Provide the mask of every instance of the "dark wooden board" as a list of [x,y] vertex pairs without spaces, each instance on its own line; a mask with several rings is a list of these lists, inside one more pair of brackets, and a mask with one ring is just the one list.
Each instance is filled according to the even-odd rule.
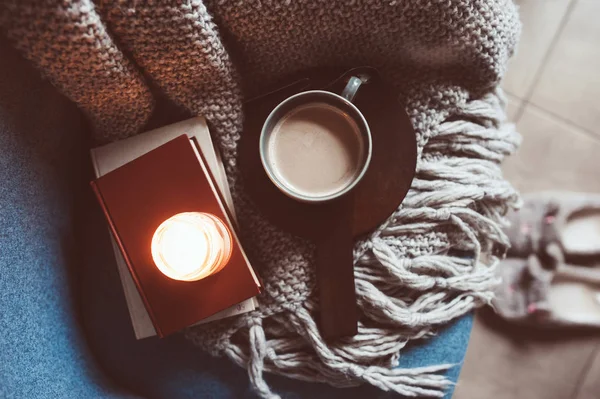
[[[347,71],[330,69],[308,71],[302,76],[293,77],[277,89],[245,103],[245,119],[243,135],[240,144],[239,161],[245,188],[259,209],[272,223],[293,234],[312,240],[317,246],[317,273],[321,310],[320,328],[324,337],[329,338],[352,335],[356,333],[357,312],[352,263],[352,246],[353,238],[367,233],[386,220],[389,215],[398,208],[408,191],[415,173],[417,156],[416,139],[411,123],[396,94],[387,83],[382,80],[376,70],[369,68],[357,68]],[[262,126],[271,110],[287,97],[303,91],[318,89],[341,93],[350,76],[369,75],[369,81],[361,86],[353,102],[364,115],[371,129],[373,148],[371,163],[367,172],[360,183],[348,195],[337,200],[318,205],[299,202],[288,197],[277,189],[268,178],[261,164],[259,152],[259,139]]]

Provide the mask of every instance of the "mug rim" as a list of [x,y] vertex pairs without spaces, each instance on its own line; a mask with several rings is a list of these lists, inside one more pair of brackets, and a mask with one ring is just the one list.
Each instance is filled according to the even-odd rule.
[[[372,156],[372,138],[369,124],[363,114],[356,105],[346,99],[339,94],[324,90],[309,90],[292,95],[281,102],[270,112],[262,126],[259,142],[259,150],[261,162],[264,170],[271,181],[279,190],[289,197],[307,203],[322,203],[336,199],[346,194],[354,188],[362,179],[368,170]],[[350,107],[359,117],[362,124],[361,135],[366,145],[366,156],[360,171],[355,177],[352,182],[340,190],[331,194],[320,196],[315,196],[305,195],[292,190],[277,178],[267,160],[267,136],[273,131],[267,132],[266,128],[268,123],[278,111],[290,102],[300,97],[309,95],[316,94],[325,95],[334,98],[338,101],[342,101],[345,105]],[[343,112],[345,111],[335,104],[328,104],[335,106]],[[355,120],[353,116],[350,117]]]

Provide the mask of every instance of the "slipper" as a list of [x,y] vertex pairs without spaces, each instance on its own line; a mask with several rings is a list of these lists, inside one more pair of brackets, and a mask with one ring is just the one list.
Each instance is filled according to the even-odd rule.
[[544,247],[553,242],[559,243],[567,259],[574,257],[598,257],[600,263],[600,195],[595,194],[577,193],[546,192],[528,195],[524,197],[524,205],[521,210],[510,212],[508,218],[512,225],[506,231],[511,243],[511,248],[508,252],[508,256],[514,257],[527,258],[530,254],[540,252]]
[[516,323],[534,325],[538,327],[569,327],[600,328],[600,270],[592,268],[569,265],[565,264],[560,247],[556,244],[551,244],[545,257],[545,264],[537,254],[531,254],[527,259],[509,258],[503,261],[498,269],[502,282],[496,289],[496,296],[491,303],[496,313],[508,320]]

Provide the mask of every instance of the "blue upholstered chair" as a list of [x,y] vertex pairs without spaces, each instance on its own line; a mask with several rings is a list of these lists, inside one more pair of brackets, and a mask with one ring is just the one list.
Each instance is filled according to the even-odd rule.
[[[77,108],[61,95],[0,37],[0,398],[161,398],[172,399],[195,398],[254,398],[245,371],[224,359],[215,359],[199,351],[179,335],[163,339],[135,340],[117,273],[106,227],[89,189],[91,170],[89,163],[86,121]],[[440,331],[439,336],[413,345],[402,352],[400,362],[403,368],[443,363],[458,364],[448,374],[453,381],[457,380],[471,330],[472,316],[465,316]],[[321,384],[311,384],[274,376],[267,376],[275,391],[287,398],[394,397],[372,387],[337,389]]]

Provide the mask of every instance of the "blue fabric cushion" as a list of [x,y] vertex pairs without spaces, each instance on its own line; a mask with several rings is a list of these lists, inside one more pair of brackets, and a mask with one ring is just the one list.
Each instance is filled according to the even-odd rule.
[[0,342],[0,398],[29,399],[44,398],[133,398],[103,375],[90,353],[76,316],[77,303],[73,299],[73,289],[76,276],[72,267],[78,267],[77,244],[73,231],[74,187],[82,184],[81,166],[85,159],[84,144],[82,140],[85,124],[81,115],[73,105],[57,93],[50,84],[41,80],[36,72],[0,36]]

